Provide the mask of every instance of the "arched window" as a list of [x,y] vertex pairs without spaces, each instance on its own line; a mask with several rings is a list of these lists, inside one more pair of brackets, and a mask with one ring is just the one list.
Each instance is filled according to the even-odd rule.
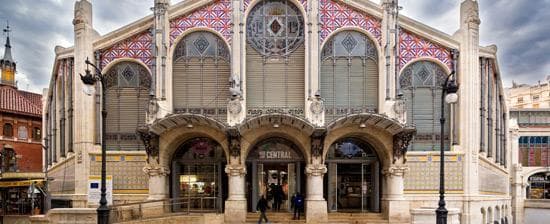
[[321,55],[321,95],[325,102],[326,111],[325,116],[325,120],[331,120],[339,116],[351,113],[371,112],[376,114],[378,105],[378,60],[377,51],[373,41],[365,35],[356,31],[344,31],[337,34],[328,41],[323,48]]
[[18,129],[18,139],[25,140],[28,138],[28,132],[26,127],[24,126],[19,126]]
[[[409,147],[409,150],[416,151],[438,151],[440,146],[440,114],[442,86],[445,81],[446,75],[444,70],[438,65],[433,62],[427,61],[418,61],[408,66],[403,70],[399,80],[399,83],[406,101],[407,117],[407,122],[414,125],[418,132]],[[445,106],[445,116],[447,119],[444,138],[447,142],[449,138],[449,106]]]
[[250,116],[274,111],[293,114],[299,116],[304,116],[305,98],[304,92],[305,73],[304,18],[296,5],[287,0],[266,0],[260,2],[252,8],[247,18],[246,31],[247,44],[246,49],[246,85],[247,107]]
[[120,62],[111,68],[106,74],[106,107],[107,111],[106,140],[107,150],[143,150],[143,146],[138,140],[136,133],[136,128],[145,123],[145,113],[147,104],[149,97],[149,91],[151,83],[148,71],[142,66],[133,62]]
[[175,49],[173,67],[173,87],[174,109],[176,113],[196,113],[211,116],[221,121],[225,121],[227,116],[226,107],[229,96],[230,58],[228,50],[224,41],[214,34],[209,32],[195,32],[188,35],[182,40],[178,44]]
[[13,137],[13,128],[12,124],[8,123],[5,123],[3,127],[3,136],[6,137],[11,137],[9,138]]

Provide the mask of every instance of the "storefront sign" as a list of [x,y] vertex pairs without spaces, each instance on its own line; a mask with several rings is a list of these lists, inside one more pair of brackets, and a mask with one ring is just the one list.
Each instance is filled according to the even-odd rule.
[[291,159],[291,153],[288,151],[262,151],[258,152],[258,159]]
[[41,185],[43,181],[44,180],[26,180],[24,181],[14,181],[0,182],[0,188],[17,187],[26,186],[30,186],[33,182],[38,185],[39,184]]
[[[89,176],[88,183],[88,197],[87,197],[89,206],[90,205],[99,205],[99,201],[101,197],[101,176],[97,175],[91,175],[93,176]],[[112,183],[112,177],[111,175],[107,175],[106,180],[106,197],[108,205],[112,205],[112,190],[113,192]]]

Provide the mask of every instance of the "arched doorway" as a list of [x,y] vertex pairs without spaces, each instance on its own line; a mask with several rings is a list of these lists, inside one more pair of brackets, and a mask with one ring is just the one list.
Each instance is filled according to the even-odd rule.
[[528,177],[527,196],[528,199],[550,199],[550,172],[540,172],[532,175]]
[[198,137],[186,141],[178,147],[173,157],[171,165],[172,174],[171,175],[171,195],[174,200],[173,208],[174,212],[187,211],[187,212],[196,211],[214,211],[221,212],[223,209],[223,202],[227,196],[227,177],[223,172],[226,161],[223,150],[219,143],[209,138],[203,137]]
[[325,178],[325,196],[328,200],[328,209],[332,212],[380,212],[380,169],[381,166],[379,158],[372,145],[358,138],[342,138],[331,145],[329,149],[326,161],[328,169],[328,178]]
[[302,176],[304,164],[304,158],[297,146],[292,142],[286,139],[278,137],[272,137],[263,140],[256,144],[252,149],[247,158],[247,170],[252,171],[247,177],[247,182],[246,186],[249,198],[248,203],[249,211],[255,211],[255,207],[256,203],[262,195],[267,197],[270,206],[273,205],[278,194],[283,199],[278,210],[275,205],[271,207],[273,211],[291,211],[291,199],[294,194],[300,192],[304,192],[305,186],[305,180]]

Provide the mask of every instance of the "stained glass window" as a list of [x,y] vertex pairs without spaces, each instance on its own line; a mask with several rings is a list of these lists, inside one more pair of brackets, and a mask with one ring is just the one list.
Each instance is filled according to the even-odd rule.
[[294,4],[286,0],[267,0],[259,3],[252,9],[247,20],[247,41],[252,47],[262,55],[267,56],[286,56],[298,48],[304,41],[304,21],[300,11]]

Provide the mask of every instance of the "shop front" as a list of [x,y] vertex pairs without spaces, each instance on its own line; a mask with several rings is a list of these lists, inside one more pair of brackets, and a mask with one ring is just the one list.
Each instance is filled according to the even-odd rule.
[[223,150],[217,142],[209,138],[203,137],[186,140],[176,151],[172,160],[171,191],[171,195],[174,200],[172,208],[174,212],[191,212],[212,211],[219,212],[223,211],[223,203],[227,194],[227,176],[223,171],[226,162]]
[[43,192],[40,190],[43,185],[43,180],[20,180],[16,181],[4,181],[0,182],[0,216],[21,215],[25,215],[40,214],[43,207]]
[[381,190],[380,183],[380,162],[372,146],[366,142],[356,138],[343,138],[334,143],[330,146],[326,162],[328,169],[328,174],[325,180],[325,193],[328,203],[329,212],[380,212],[380,194]]

